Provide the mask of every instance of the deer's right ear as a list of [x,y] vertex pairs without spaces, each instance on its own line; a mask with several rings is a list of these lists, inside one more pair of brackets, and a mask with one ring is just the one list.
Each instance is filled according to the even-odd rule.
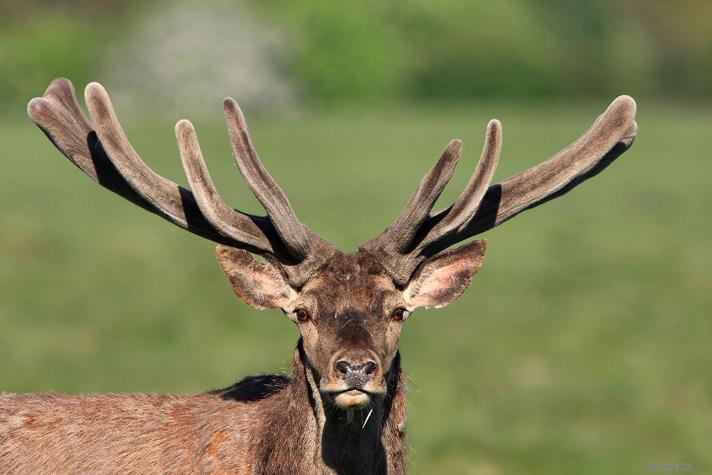
[[235,293],[244,302],[257,309],[280,308],[290,308],[296,297],[296,293],[279,270],[267,261],[258,261],[247,251],[219,244],[216,248],[216,255],[220,266],[230,282]]

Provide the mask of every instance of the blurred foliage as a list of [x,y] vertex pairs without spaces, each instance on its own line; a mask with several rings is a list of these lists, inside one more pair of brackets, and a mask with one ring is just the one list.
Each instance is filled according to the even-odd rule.
[[310,98],[325,102],[338,101],[359,101],[383,96],[397,91],[402,82],[401,74],[403,52],[397,32],[389,26],[383,14],[377,14],[380,4],[376,2],[334,2],[330,0],[309,0],[301,2],[294,2],[287,0],[275,0],[267,3],[253,3],[278,21],[292,38],[293,52],[292,67],[301,81],[302,88]]
[[[443,1],[411,0],[340,2],[325,0],[307,0],[298,2],[245,0],[263,22],[278,26],[288,40],[286,73],[307,100],[323,103],[358,102],[384,98],[417,99],[460,99],[502,96],[514,98],[569,95],[660,94],[675,96],[709,94],[712,88],[712,3],[705,0],[668,1],[664,0],[591,0],[583,3],[560,0]],[[144,11],[137,2],[66,0],[62,2],[34,1],[20,3],[0,1],[2,29],[0,36],[0,101],[37,94],[39,83],[45,84],[53,76],[66,75],[82,83],[103,68],[102,49],[109,44],[123,43]]]
[[[709,205],[712,114],[704,101],[659,101],[639,99],[641,131],[633,149],[603,174],[560,200],[528,213],[486,234],[491,243],[485,265],[474,286],[457,303],[436,312],[423,312],[409,320],[400,343],[410,380],[409,439],[412,473],[598,474],[643,472],[651,463],[694,463],[696,473],[711,473],[712,381],[709,375],[712,296]],[[347,108],[249,120],[261,153],[306,223],[340,247],[351,250],[391,222],[446,140],[456,135],[465,140],[467,161],[476,159],[484,123],[495,114],[505,123],[507,134],[497,180],[535,164],[573,140],[607,101],[520,104],[520,98],[631,93],[708,99],[712,86],[712,1],[637,0],[570,2],[559,0],[332,2],[323,1],[247,0],[259,20],[282,31],[291,54],[281,70],[310,103],[333,104],[381,100],[390,106],[355,112]],[[212,246],[101,190],[65,161],[18,109],[58,75],[71,77],[79,87],[92,79],[111,82],[105,51],[133,36],[144,9],[135,2],[96,0],[0,0],[0,109],[13,118],[0,118],[0,140],[5,154],[0,223],[0,391],[148,391],[190,393],[229,384],[246,375],[287,370],[297,332],[276,313],[263,315],[236,301],[213,260]],[[142,110],[142,120],[124,121],[135,148],[163,175],[182,177],[170,126]],[[246,186],[234,186],[235,174],[229,151],[222,123],[200,126],[201,145],[224,197],[251,212],[261,212]],[[444,200],[454,200],[469,176],[464,165],[444,193]],[[490,96],[506,98],[472,105],[459,102]],[[392,105],[393,98],[421,103]],[[421,104],[430,98],[452,104]]]
[[712,92],[712,64],[706,59],[712,56],[712,3],[701,0],[674,2],[662,0],[592,0],[585,2],[571,2],[564,0],[502,0],[497,2],[462,0],[429,1],[419,0],[381,2],[376,0],[347,3],[312,0],[300,2],[273,0],[269,2],[255,2],[295,36],[295,68],[310,96],[325,100],[344,99],[362,100],[387,94],[413,98],[477,98],[495,96],[516,97],[617,94],[623,91],[633,94],[696,95]]
[[561,52],[554,35],[539,23],[533,13],[531,6],[518,0],[504,0],[497,2],[470,2],[458,0],[447,2],[444,7],[432,2],[417,0],[404,18],[402,28],[405,38],[411,38],[411,61],[412,76],[411,91],[419,96],[476,97],[491,95],[508,95],[516,96],[540,94],[563,88],[557,69],[556,59]]
[[68,72],[78,81],[86,82],[91,79],[91,75],[96,66],[97,48],[101,42],[101,30],[94,28],[90,25],[66,15],[43,14],[27,24],[14,25],[0,30],[0,101],[8,101],[18,97],[27,98],[37,94],[43,90],[37,88],[38,83],[45,85],[53,78]]
[[638,19],[644,26],[654,56],[652,76],[656,78],[657,91],[666,91],[672,94],[699,95],[709,95],[712,90],[712,23],[712,2],[704,0],[689,0],[678,2],[672,2],[665,0],[636,0],[633,4],[636,8]]

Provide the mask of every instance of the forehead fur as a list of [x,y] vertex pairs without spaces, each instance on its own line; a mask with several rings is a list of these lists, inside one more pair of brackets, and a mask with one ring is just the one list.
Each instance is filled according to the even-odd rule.
[[324,266],[314,278],[305,285],[303,292],[309,294],[317,294],[323,298],[330,297],[332,301],[339,296],[349,296],[350,300],[360,295],[369,300],[377,292],[396,291],[395,285],[382,266],[370,255],[360,252],[353,254],[348,254],[337,252],[326,262]]

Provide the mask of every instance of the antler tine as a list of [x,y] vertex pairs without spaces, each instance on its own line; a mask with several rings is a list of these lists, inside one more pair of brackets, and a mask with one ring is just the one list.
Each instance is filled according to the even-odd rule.
[[312,245],[315,238],[298,219],[294,210],[285,194],[263,165],[253,145],[243,113],[236,102],[231,98],[226,98],[223,103],[225,118],[228,129],[235,160],[240,171],[252,192],[267,212],[282,240],[293,255],[299,260],[306,258],[312,250]]
[[92,129],[76,99],[76,93],[73,84],[68,80],[64,78],[58,78],[50,83],[44,94],[44,98],[53,100],[63,108],[64,118],[68,123],[76,127],[67,130],[75,130],[78,134],[87,133]]
[[121,125],[118,120],[107,92],[99,83],[94,82],[87,85],[85,92],[85,99],[91,116],[95,123],[96,132],[101,143],[113,163],[124,178],[136,192],[173,222],[182,222],[186,221],[181,190],[177,184],[159,175],[146,165],[129,142]]
[[481,201],[487,190],[494,176],[500,157],[502,141],[502,132],[501,123],[494,118],[488,124],[485,135],[485,141],[479,162],[465,189],[451,207],[435,214],[439,220],[418,245],[419,249],[424,249],[435,242],[467,223],[477,211]]
[[28,115],[43,131],[50,139],[56,147],[78,167],[94,180],[98,181],[97,172],[90,151],[87,146],[87,137],[93,131],[76,101],[74,87],[68,79],[60,78],[51,82],[43,96],[32,99],[28,104]]
[[[256,248],[264,246],[264,240],[252,220],[245,215],[228,206],[223,200],[217,190],[205,164],[195,130],[191,122],[187,120],[181,120],[176,124],[175,131],[182,163],[193,194],[200,209],[207,220],[220,232]],[[244,230],[254,228],[252,233]]]
[[448,143],[435,165],[428,171],[394,223],[385,230],[382,234],[361,246],[362,249],[383,249],[392,254],[402,253],[406,252],[413,247],[414,238],[424,222],[429,216],[431,210],[441,193],[452,177],[455,168],[460,158],[462,149],[462,142],[457,138]]

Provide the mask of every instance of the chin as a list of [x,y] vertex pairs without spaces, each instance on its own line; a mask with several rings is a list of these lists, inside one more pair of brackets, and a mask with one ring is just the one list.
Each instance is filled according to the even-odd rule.
[[336,406],[342,409],[347,410],[361,409],[366,407],[370,404],[372,396],[365,392],[358,390],[351,390],[336,394],[333,398]]

